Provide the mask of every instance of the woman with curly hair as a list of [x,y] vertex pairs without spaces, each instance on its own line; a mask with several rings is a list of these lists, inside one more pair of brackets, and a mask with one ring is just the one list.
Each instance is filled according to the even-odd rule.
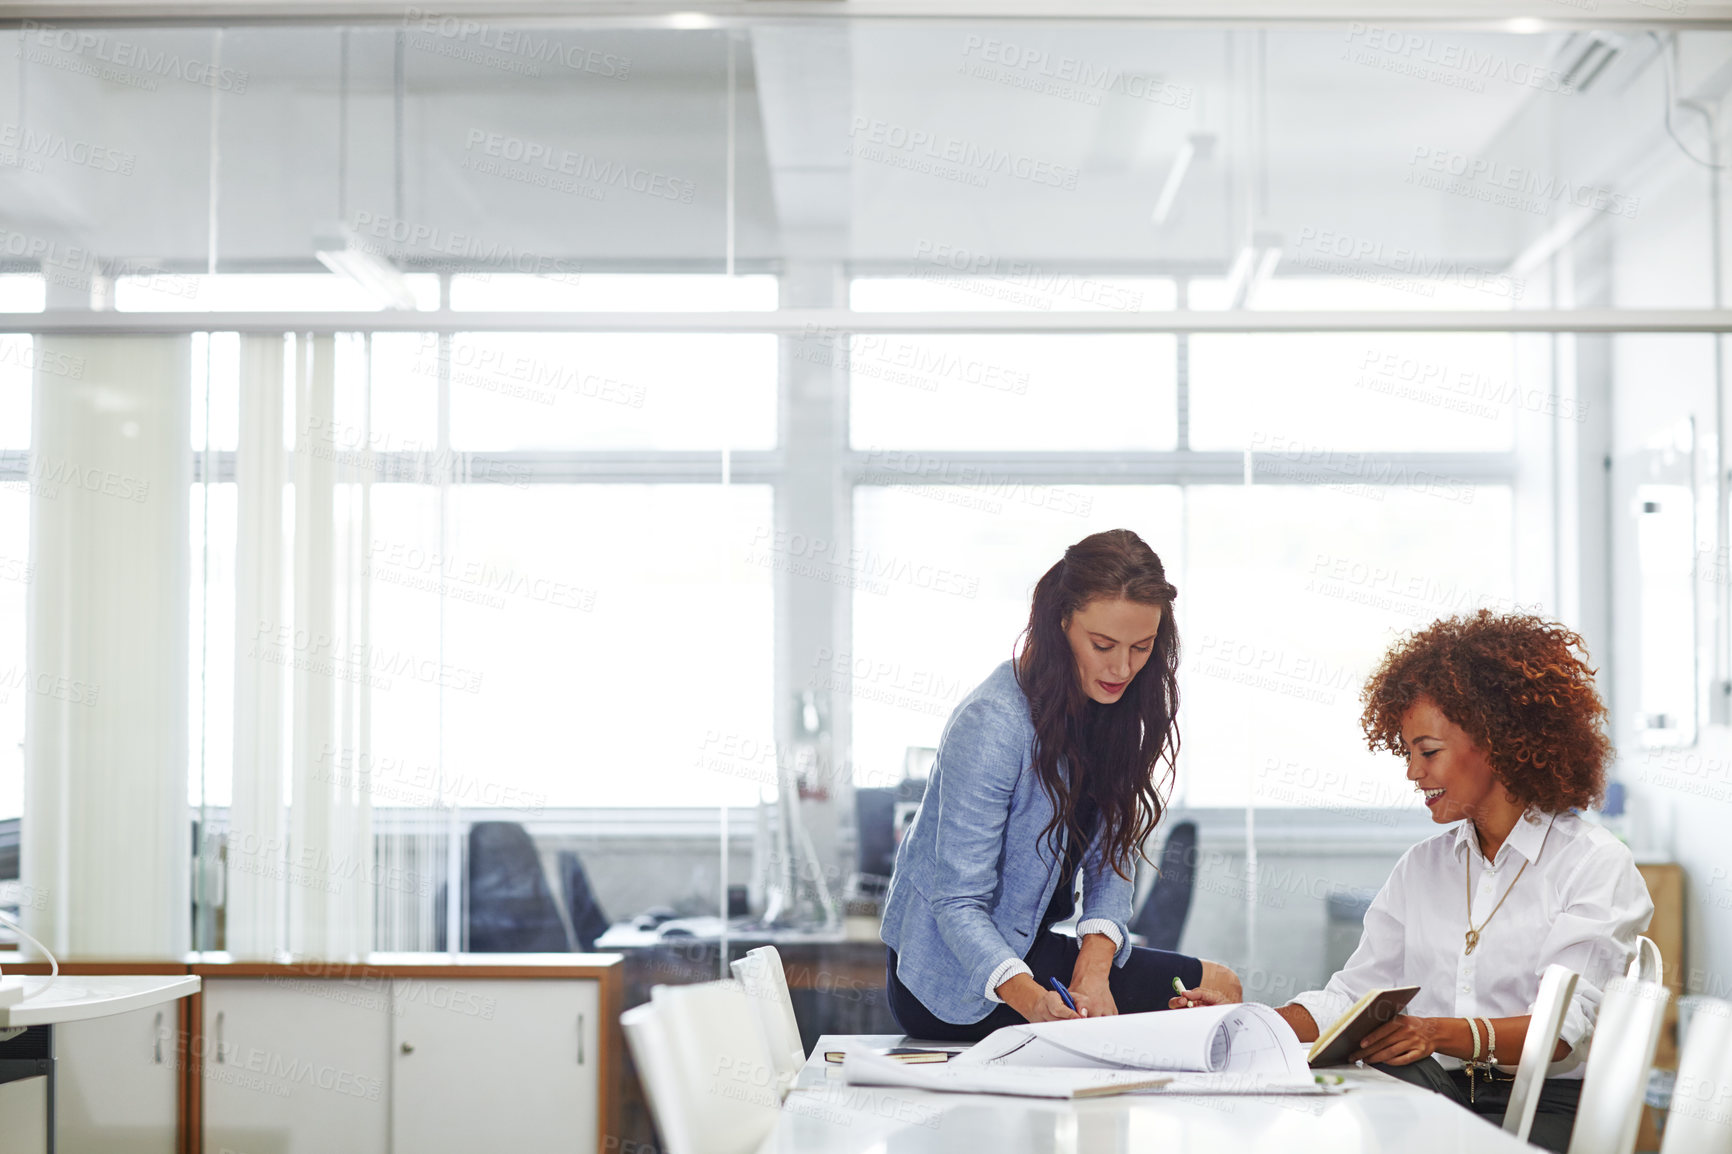
[[1600,799],[1612,750],[1602,729],[1605,715],[1579,635],[1533,615],[1479,613],[1444,620],[1393,645],[1364,687],[1362,723],[1370,748],[1396,753],[1436,824],[1454,826],[1414,846],[1401,859],[1366,913],[1361,944],[1323,990],[1305,992],[1277,1011],[1309,1042],[1370,989],[1418,985],[1407,1012],[1369,1034],[1353,1057],[1454,1098],[1474,1112],[1500,1122],[1510,1095],[1507,1076],[1519,1060],[1542,973],[1553,962],[1580,973],[1540,1099],[1529,1141],[1550,1150],[1565,1151],[1573,1124],[1587,1046],[1605,982],[1623,971],[1654,908],[1627,846],[1573,812]]

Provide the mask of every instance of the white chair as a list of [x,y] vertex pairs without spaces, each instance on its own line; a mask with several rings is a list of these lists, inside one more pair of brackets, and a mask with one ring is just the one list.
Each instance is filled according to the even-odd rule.
[[626,1010],[621,1016],[621,1024],[663,1146],[668,1152],[684,1152],[694,1148],[693,1138],[686,1130],[686,1114],[680,1110],[680,1094],[675,1076],[675,1060],[669,1049],[657,1009],[650,1003]]
[[1534,1120],[1541,1091],[1561,1029],[1578,981],[1578,974],[1561,965],[1552,964],[1545,969],[1533,1008],[1503,1122],[1504,1129],[1523,1141],[1527,1140]]
[[728,980],[689,985],[652,987],[650,1004],[655,1023],[648,1035],[650,1062],[660,1061],[663,1073],[647,1075],[655,1115],[670,1154],[744,1154],[755,1149],[777,1124],[781,1101],[777,1070],[764,1043],[750,1002],[740,982]]
[[781,1095],[785,1096],[806,1061],[806,1056],[787,983],[784,966],[775,947],[767,945],[752,949],[743,957],[731,962],[731,971],[744,988],[753,1008],[767,1048],[777,1071]]
[[1669,993],[1663,985],[1627,978],[1616,978],[1607,983],[1589,1048],[1586,1068],[1568,1154],[1633,1154],[1641,1110]]
[[1660,1154],[1732,1154],[1732,1065],[1732,1002],[1706,998],[1698,1000],[1686,1035],[1663,1133]]
[[1638,936],[1636,952],[1628,967],[1626,976],[1658,984],[1664,984],[1663,969],[1663,960],[1657,945],[1650,939],[1645,936]]

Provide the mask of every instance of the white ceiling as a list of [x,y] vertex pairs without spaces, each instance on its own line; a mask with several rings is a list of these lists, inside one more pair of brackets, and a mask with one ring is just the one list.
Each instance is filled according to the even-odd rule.
[[[314,244],[342,218],[381,229],[399,219],[431,240],[390,250],[405,264],[522,252],[590,265],[717,267],[727,251],[727,48],[732,38],[736,73],[736,256],[748,264],[812,257],[905,266],[943,245],[1000,260],[1097,267],[1224,269],[1255,232],[1279,238],[1291,255],[1302,238],[1352,237],[1387,253],[1415,251],[1500,268],[1568,214],[1566,205],[1539,213],[1485,202],[1485,182],[1455,192],[1417,186],[1415,156],[1450,156],[1524,167],[1554,182],[1619,191],[1690,168],[1664,134],[1662,81],[1655,44],[1635,31],[1618,35],[1618,52],[1587,92],[1561,93],[1519,79],[1557,77],[1586,43],[1583,33],[1387,32],[1350,26],[1262,32],[1020,23],[825,23],[759,24],[741,33],[495,25],[462,37],[411,27],[404,51],[403,131],[398,142],[394,104],[395,28],[241,27],[218,34],[198,29],[107,29],[80,50],[58,33],[24,33],[25,55],[0,54],[0,124],[35,133],[36,147],[0,173],[0,255],[17,254],[19,237],[178,268],[203,268],[209,252],[212,116],[216,117],[217,252],[221,268],[311,267]],[[1727,33],[1687,32],[1680,55],[1679,92],[1720,100],[1732,55]],[[1183,143],[1197,133],[1216,143],[1191,169],[1170,218],[1157,226],[1149,213]],[[656,182],[660,193],[590,180],[567,192],[529,182],[570,179],[586,164]],[[169,61],[226,68],[224,92],[176,76]],[[81,145],[130,159],[127,174],[65,159]],[[531,145],[556,158],[551,169],[488,154]],[[1680,113],[1680,134],[1700,140],[1696,120]],[[127,82],[87,75],[105,68]]]
[[[1679,6],[1570,4],[1565,0],[1048,0],[455,0],[437,6],[442,13],[498,20],[513,18],[547,20],[613,18],[644,22],[660,19],[688,27],[697,16],[743,19],[798,16],[826,19],[1055,19],[1070,22],[1092,19],[1221,22],[1411,21],[1469,23],[1495,28],[1517,19],[1554,25],[1583,21],[1597,25],[1652,25],[1667,19],[1699,26],[1732,20],[1732,4],[1724,0],[1695,0]],[[0,19],[71,20],[306,20],[399,22],[405,6],[389,0],[0,0]]]

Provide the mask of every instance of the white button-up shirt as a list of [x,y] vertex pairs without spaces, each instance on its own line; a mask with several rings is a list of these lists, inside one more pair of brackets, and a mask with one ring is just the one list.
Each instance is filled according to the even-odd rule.
[[[1421,988],[1404,1012],[1419,1017],[1511,1017],[1531,1014],[1545,967],[1559,963],[1581,975],[1559,1035],[1572,1051],[1550,1067],[1547,1077],[1579,1078],[1605,983],[1623,973],[1655,908],[1629,849],[1609,832],[1570,813],[1551,815],[1529,809],[1488,863],[1467,821],[1410,848],[1367,910],[1361,941],[1347,963],[1322,989],[1294,997],[1324,1031],[1370,989],[1415,985]],[[1465,952],[1471,890],[1472,924],[1481,929],[1474,952]],[[1437,1060],[1448,1069],[1460,1068],[1461,1060],[1438,1053]]]

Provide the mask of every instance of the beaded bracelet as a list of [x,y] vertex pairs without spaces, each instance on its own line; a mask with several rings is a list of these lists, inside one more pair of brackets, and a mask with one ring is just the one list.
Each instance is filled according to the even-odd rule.
[[1475,1101],[1476,1077],[1479,1067],[1479,1060],[1481,1052],[1481,1042],[1477,1023],[1472,1017],[1463,1018],[1469,1026],[1473,1042],[1473,1050],[1471,1058],[1464,1062],[1464,1066],[1468,1074],[1470,1098],[1470,1103]]

